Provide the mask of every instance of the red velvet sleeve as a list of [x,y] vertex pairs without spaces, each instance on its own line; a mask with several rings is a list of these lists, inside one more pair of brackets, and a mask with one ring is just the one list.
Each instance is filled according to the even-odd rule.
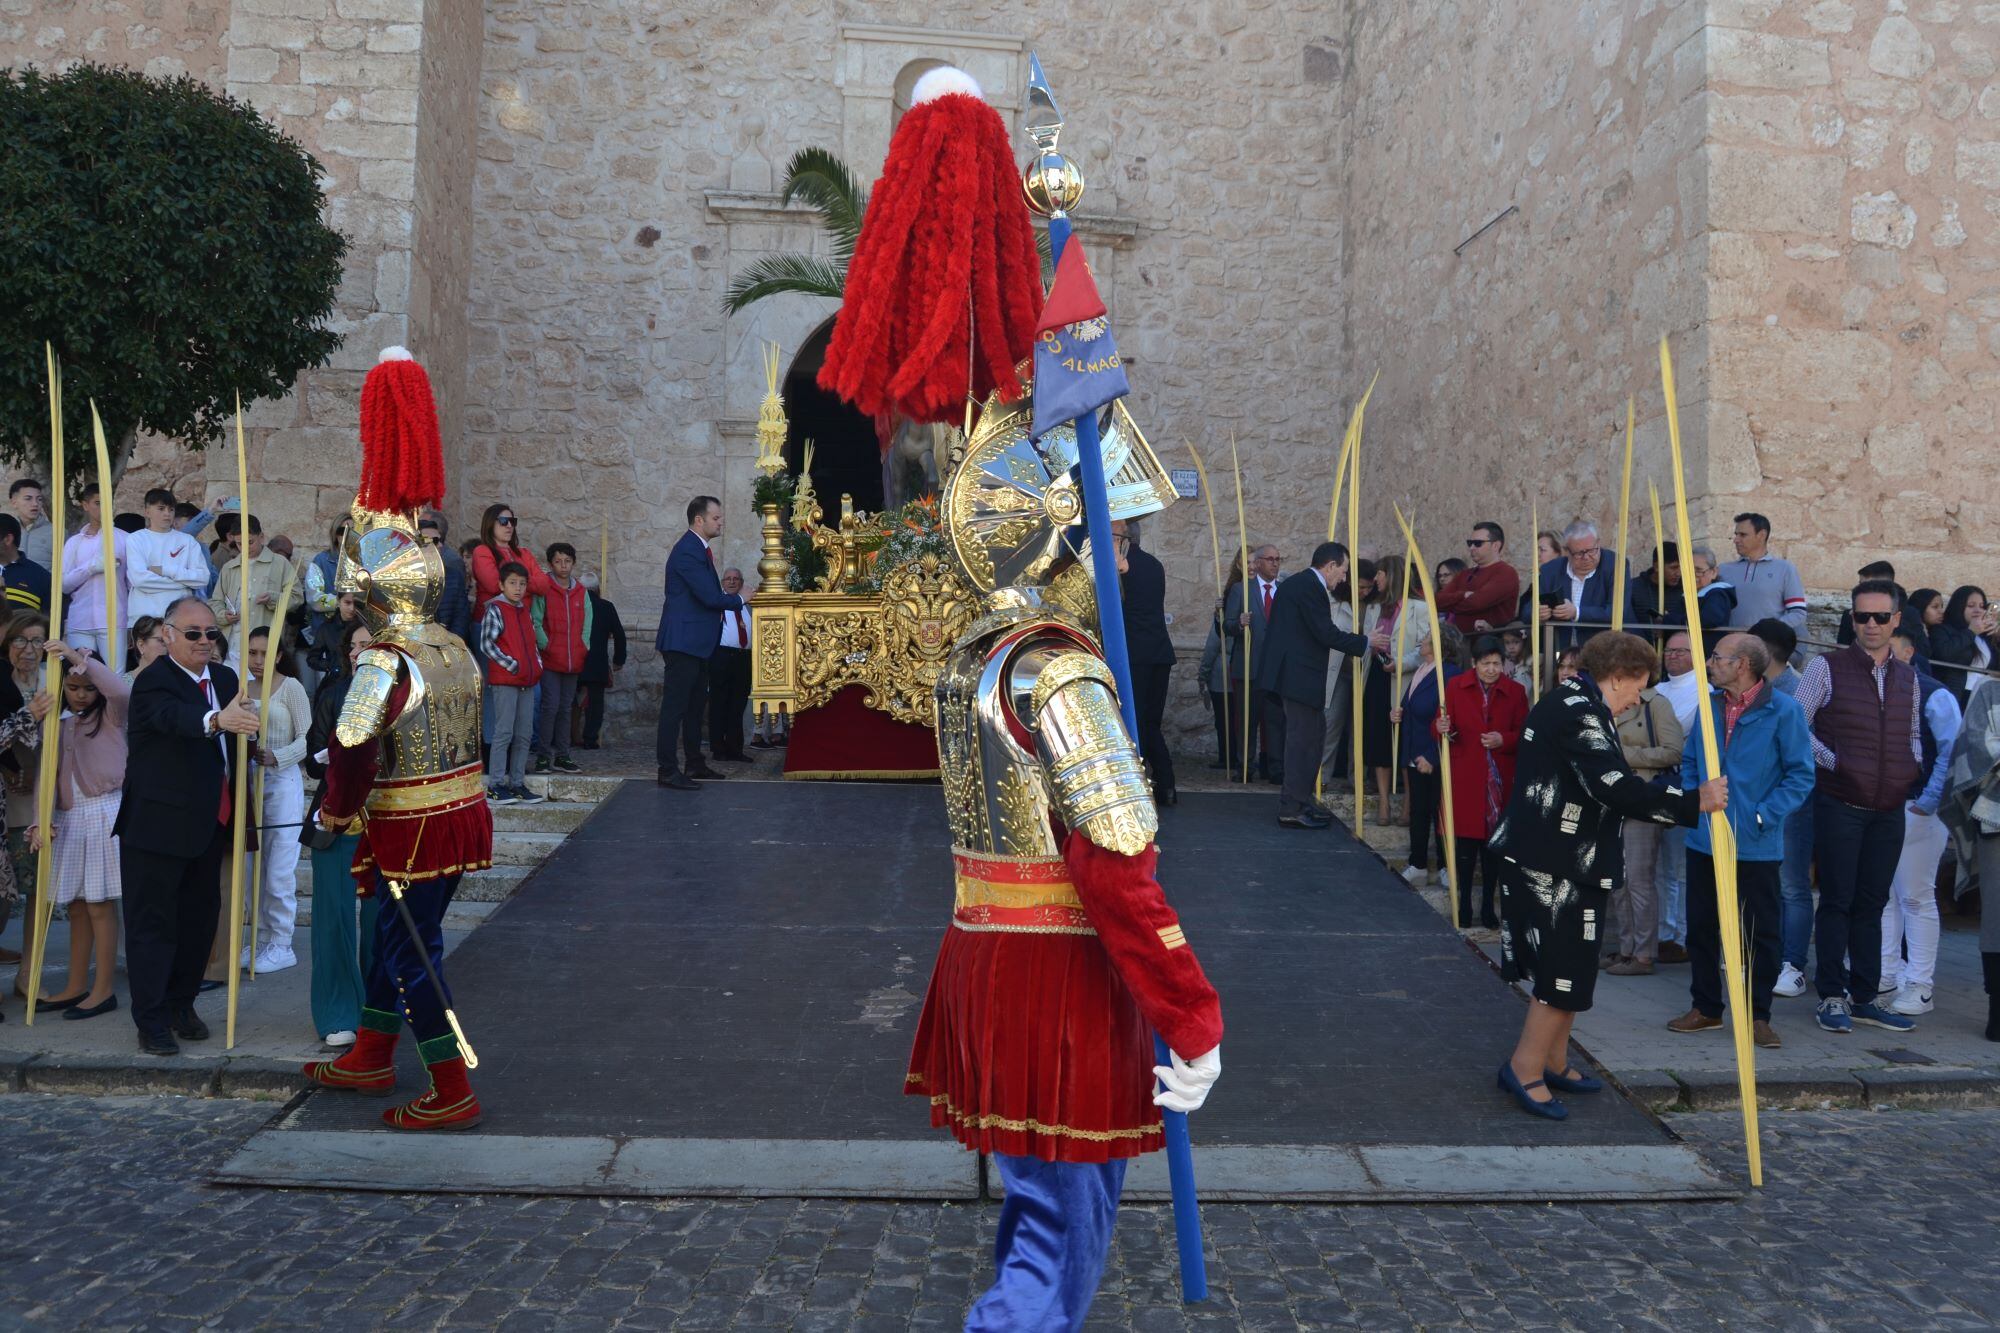
[[1080,833],[1071,832],[1063,849],[1073,884],[1121,980],[1132,993],[1143,1016],[1176,1053],[1189,1060],[1218,1046],[1224,1030],[1218,995],[1206,977],[1154,875],[1158,850],[1150,847],[1138,856],[1128,856],[1096,846]]

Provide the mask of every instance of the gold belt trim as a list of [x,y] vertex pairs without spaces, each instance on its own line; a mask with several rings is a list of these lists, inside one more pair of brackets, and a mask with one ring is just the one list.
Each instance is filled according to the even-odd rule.
[[369,793],[366,804],[371,814],[407,814],[421,811],[433,813],[486,798],[481,772],[477,766],[469,766],[449,774],[412,780],[399,785],[379,785]]

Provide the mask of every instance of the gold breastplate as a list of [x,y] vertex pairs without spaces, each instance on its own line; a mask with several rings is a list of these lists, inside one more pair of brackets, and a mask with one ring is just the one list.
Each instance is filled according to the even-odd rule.
[[449,773],[479,763],[481,731],[481,684],[478,666],[464,643],[441,626],[428,622],[413,632],[393,629],[376,643],[398,652],[411,689],[401,713],[382,736],[380,779],[394,781]]
[[1074,827],[1098,844],[1131,854],[1147,846],[1158,822],[1136,747],[1125,734],[1105,665],[1088,636],[1062,616],[1039,607],[983,617],[955,647],[939,677],[935,693],[941,776],[955,847],[981,855],[1038,859],[1061,858],[1060,834]]

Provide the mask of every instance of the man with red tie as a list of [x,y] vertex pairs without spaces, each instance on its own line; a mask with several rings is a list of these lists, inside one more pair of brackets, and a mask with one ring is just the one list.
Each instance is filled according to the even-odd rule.
[[[744,718],[752,687],[747,606],[723,613],[721,639],[709,666],[708,740],[711,758],[744,763],[751,762],[744,749]],[[742,597],[744,578],[741,570],[732,566],[723,570],[719,584],[724,594]]]
[[[1259,652],[1268,641],[1269,615],[1280,579],[1281,555],[1278,546],[1267,544],[1253,549],[1250,575],[1247,581],[1232,584],[1225,595],[1224,631],[1229,643],[1229,673],[1233,734],[1241,736],[1244,723],[1241,708],[1249,707],[1253,743],[1258,745],[1257,770],[1266,780],[1276,782],[1282,778],[1282,753],[1276,738],[1276,720],[1283,710],[1280,704],[1263,700],[1260,692],[1249,685],[1244,659],[1246,639],[1250,657],[1249,670],[1254,673]],[[1249,592],[1247,608],[1244,595],[1246,584]]]
[[119,839],[127,961],[132,1011],[142,1053],[164,1056],[179,1054],[178,1038],[197,1042],[211,1035],[193,1007],[220,916],[220,870],[231,844],[230,734],[255,735],[259,717],[231,669],[211,660],[223,637],[211,609],[200,596],[188,595],[172,603],[165,612],[166,653],[136,677],[132,690],[127,721],[128,761],[121,805],[112,831]]
[[671,550],[666,567],[664,606],[656,642],[664,667],[663,693],[656,740],[659,785],[678,790],[699,790],[697,779],[715,780],[727,776],[709,767],[701,750],[701,731],[706,709],[708,667],[721,641],[723,615],[743,609],[742,597],[722,590],[713,543],[720,539],[724,517],[719,499],[702,494],[687,505],[688,527]]

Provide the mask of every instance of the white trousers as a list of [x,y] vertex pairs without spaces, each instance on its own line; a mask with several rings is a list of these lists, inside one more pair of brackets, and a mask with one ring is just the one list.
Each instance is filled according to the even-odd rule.
[[[1905,986],[1924,992],[1932,991],[1940,934],[1940,925],[1935,886],[1938,868],[1945,852],[1948,834],[1943,821],[1934,815],[1918,815],[1905,808],[1905,839],[1882,921],[1881,993],[1886,996]],[[1902,956],[1907,940],[1908,963]]]
[[123,672],[125,668],[123,649],[124,633],[117,634],[115,643],[113,633],[107,629],[85,630],[66,628],[65,637],[72,646],[95,650],[103,662],[115,672]]
[[260,882],[257,951],[292,948],[296,908],[296,875],[301,853],[299,824],[306,809],[301,766],[295,765],[265,771],[263,806],[259,833],[258,878]]

